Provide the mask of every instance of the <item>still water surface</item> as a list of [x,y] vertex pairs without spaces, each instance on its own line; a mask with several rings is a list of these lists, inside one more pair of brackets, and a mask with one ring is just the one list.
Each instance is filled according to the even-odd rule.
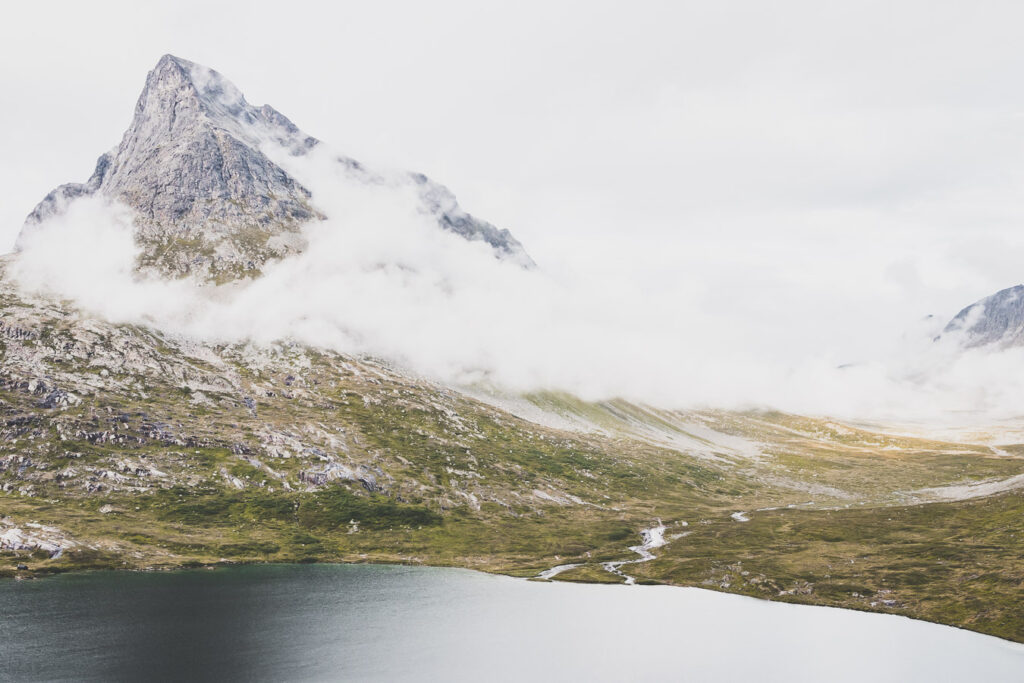
[[313,565],[305,566],[259,566],[166,573],[87,573],[20,582],[0,581],[0,680],[507,680],[868,681],[1024,681],[1024,646],[964,631],[897,617],[774,603],[695,589],[538,583],[453,569],[360,565]]

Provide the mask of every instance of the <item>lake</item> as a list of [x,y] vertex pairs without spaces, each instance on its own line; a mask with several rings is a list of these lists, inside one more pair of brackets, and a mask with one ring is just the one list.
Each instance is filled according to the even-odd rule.
[[511,680],[866,681],[1024,681],[1024,646],[970,632],[894,616],[776,603],[692,588],[530,582],[458,569],[362,565],[265,565],[162,573],[95,572],[65,575],[30,581],[0,581],[0,680]]

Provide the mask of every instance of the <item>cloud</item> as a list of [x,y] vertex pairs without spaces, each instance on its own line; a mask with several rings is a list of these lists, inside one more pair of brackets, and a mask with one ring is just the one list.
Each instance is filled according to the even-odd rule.
[[[146,69],[168,50],[210,65],[232,77],[255,102],[268,101],[317,137],[342,143],[346,155],[421,170],[456,190],[465,208],[514,233],[542,267],[536,274],[504,269],[474,248],[433,232],[400,196],[347,187],[325,169],[296,170],[330,208],[331,221],[309,226],[311,250],[251,285],[212,293],[183,284],[136,282],[126,270],[128,225],[117,207],[81,206],[24,256],[26,279],[61,291],[105,315],[225,338],[291,335],[346,351],[384,353],[434,376],[455,380],[486,376],[514,387],[561,386],[593,396],[621,394],[669,404],[768,404],[799,411],[859,416],[1010,415],[1021,402],[1019,354],[956,353],[931,341],[937,328],[968,303],[1024,280],[1021,184],[1024,180],[1024,91],[1014,87],[1024,63],[1017,35],[1024,7],[1007,1],[822,3],[809,2],[642,3],[628,12],[613,3],[545,2],[482,8],[467,2],[342,5],[299,3],[302,31],[282,31],[277,4],[186,2],[170,8],[40,8],[24,3],[15,8],[0,50],[0,85],[13,105],[0,111],[5,160],[0,172],[0,229],[10,239],[36,199],[62,181],[86,178],[99,151],[123,131]],[[24,25],[47,25],[46,36],[16,30]]]
[[[945,319],[899,320],[879,307],[886,298],[936,287],[956,262],[941,247],[884,239],[886,226],[842,232],[815,233],[809,225],[805,240],[778,244],[771,240],[773,216],[763,217],[767,237],[741,246],[708,234],[679,251],[663,251],[653,244],[634,244],[617,254],[594,254],[592,244],[556,269],[527,270],[495,259],[488,247],[441,230],[421,211],[413,187],[399,183],[368,184],[351,177],[325,145],[307,157],[291,157],[279,150],[264,149],[311,191],[318,206],[329,218],[305,226],[306,251],[270,265],[260,279],[221,288],[137,276],[133,269],[135,255],[130,210],[101,198],[82,199],[29,234],[10,272],[26,288],[74,300],[84,308],[112,320],[153,325],[172,332],[221,341],[290,339],[347,353],[381,355],[424,375],[457,385],[485,381],[516,391],[564,389],[592,399],[622,396],[670,407],[705,405],[727,407],[770,406],[799,412],[865,419],[989,419],[1011,415],[1024,396],[1024,350],[961,353],[953,338],[932,341]],[[855,227],[864,215],[828,217]]]

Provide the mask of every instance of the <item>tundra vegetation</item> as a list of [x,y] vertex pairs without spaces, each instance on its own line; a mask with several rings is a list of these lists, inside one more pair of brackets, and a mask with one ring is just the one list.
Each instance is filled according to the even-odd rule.
[[450,565],[531,578],[554,565],[579,564],[556,580],[620,582],[600,563],[631,558],[641,530],[661,520],[668,529],[656,559],[627,568],[639,582],[691,585],[771,599],[905,614],[1024,642],[1024,444],[989,445],[938,441],[777,412],[665,411],[621,400],[589,403],[558,392],[508,397],[482,386],[456,390],[410,375],[373,358],[355,358],[283,341],[269,346],[203,343],[137,326],[112,324],[85,315],[69,304],[28,297],[0,284],[0,575],[24,577],[81,569],[160,569],[253,562],[369,562]]

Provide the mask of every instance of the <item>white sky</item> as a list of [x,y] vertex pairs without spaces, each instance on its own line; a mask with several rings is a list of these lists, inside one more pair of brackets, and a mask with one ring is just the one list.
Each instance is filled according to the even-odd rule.
[[97,156],[120,141],[148,70],[165,51],[216,68],[237,84],[253,104],[270,103],[309,133],[360,160],[421,171],[452,188],[466,209],[514,233],[541,266],[554,273],[586,271],[640,290],[685,289],[704,311],[728,311],[739,335],[762,335],[784,355],[814,353],[856,362],[889,351],[902,334],[928,334],[914,326],[928,312],[943,320],[979,297],[1024,281],[1024,52],[1020,42],[1024,5],[1016,2],[818,2],[273,3],[177,2],[154,8],[131,2],[10,4],[0,27],[0,146],[0,243],[11,244],[24,216],[54,185],[87,179]]

